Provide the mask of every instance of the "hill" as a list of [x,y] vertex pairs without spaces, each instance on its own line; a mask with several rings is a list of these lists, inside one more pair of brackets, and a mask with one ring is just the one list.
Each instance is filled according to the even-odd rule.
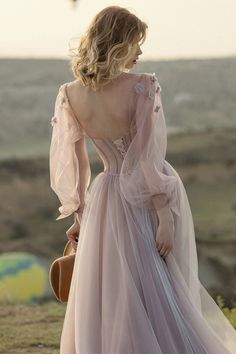
[[[1,105],[0,122],[1,126],[0,135],[0,158],[47,155],[51,133],[50,119],[53,114],[55,99],[59,87],[62,83],[75,80],[69,68],[69,62],[65,60],[51,59],[0,59],[0,101]],[[230,129],[236,127],[236,121],[235,117],[236,107],[234,88],[236,84],[236,58],[232,58],[200,60],[196,59],[161,61],[140,61],[138,65],[132,72],[155,72],[162,87],[162,95],[164,111],[169,132],[186,130],[203,130],[207,128],[219,128]]]
[[[202,280],[208,286],[215,284],[222,284],[226,281],[231,292],[235,287],[235,276],[233,270],[235,266],[236,236],[235,232],[236,226],[236,186],[235,182],[236,176],[236,158],[235,154],[236,130],[225,131],[221,129],[202,132],[186,132],[169,135],[168,140],[167,159],[180,175],[186,189],[194,221],[200,265],[202,269]],[[36,158],[31,157],[19,158],[11,158],[0,161],[0,196],[2,201],[0,214],[1,236],[0,252],[27,251],[51,261],[62,253],[66,240],[65,231],[72,225],[73,217],[58,221],[55,220],[58,214],[59,201],[49,185],[49,176],[48,157],[40,156]],[[103,170],[102,162],[91,155],[92,182],[94,177]],[[217,271],[217,278],[214,272]]]

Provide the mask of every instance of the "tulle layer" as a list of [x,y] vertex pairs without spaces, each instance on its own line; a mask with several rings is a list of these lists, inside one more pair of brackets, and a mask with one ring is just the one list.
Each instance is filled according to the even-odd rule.
[[126,200],[133,205],[141,207],[152,208],[152,198],[154,195],[163,194],[167,195],[169,207],[175,215],[180,215],[177,182],[176,176],[170,173],[168,175],[165,170],[165,160],[167,145],[167,137],[166,124],[162,105],[161,94],[161,87],[155,74],[151,75],[146,72],[136,87],[136,95],[133,103],[135,108],[133,118],[133,122],[135,126],[133,138],[127,151],[124,158],[120,173],[120,187]]
[[[175,354],[217,354],[235,353],[236,345],[236,336],[233,328],[210,296],[187,265],[189,256],[196,256],[187,253],[184,271],[188,268],[190,283],[192,275],[194,286],[198,285],[200,290],[200,298],[194,298],[179,266],[178,255],[182,254],[179,247],[189,247],[193,239],[188,233],[193,232],[191,214],[185,190],[179,181],[180,206],[182,218],[176,217],[176,244],[174,250],[164,259],[160,256],[155,243],[155,236],[159,223],[155,210],[132,205],[126,200],[120,188],[118,175],[102,172],[93,181],[86,196],[84,213],[82,217],[79,241],[76,256],[70,292],[66,310],[61,340],[60,354]],[[181,233],[185,234],[185,244],[181,246]],[[166,169],[173,168],[166,162]]]

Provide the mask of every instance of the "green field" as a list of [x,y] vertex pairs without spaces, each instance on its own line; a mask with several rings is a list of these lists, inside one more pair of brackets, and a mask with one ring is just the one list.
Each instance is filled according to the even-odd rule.
[[0,353],[3,354],[54,354],[59,354],[60,337],[61,333],[65,309],[65,305],[55,301],[51,301],[40,304],[24,305],[23,304],[0,305],[0,316],[1,320],[0,327]]
[[[1,320],[0,325],[0,354],[59,354],[60,339],[66,307],[66,304],[62,304],[56,301],[49,301],[36,304],[27,305],[19,304],[0,304],[0,316]],[[230,309],[226,307],[222,309],[226,316],[234,327],[236,329],[236,308]],[[221,298],[218,304],[221,308]]]

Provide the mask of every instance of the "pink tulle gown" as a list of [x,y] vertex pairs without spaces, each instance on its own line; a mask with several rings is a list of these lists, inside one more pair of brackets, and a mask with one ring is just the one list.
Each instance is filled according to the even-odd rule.
[[[140,74],[122,73],[109,88],[95,93],[82,85],[78,97],[78,109],[81,115],[92,115],[101,119],[107,114],[115,118],[127,116],[130,123],[129,131],[116,139],[93,137],[87,134],[78,119],[69,99],[67,82],[60,87],[55,104],[55,111],[51,121],[53,129],[50,151],[50,171],[51,185],[61,203],[59,220],[68,216],[85,203],[80,226],[80,232],[71,285],[61,337],[59,354],[236,354],[236,332],[213,299],[201,283],[198,276],[198,263],[192,215],[184,186],[176,170],[165,160],[167,140],[166,127],[161,98],[161,87],[155,74],[146,73]],[[159,221],[151,200],[164,195],[173,214],[175,226],[174,245],[171,251],[165,259],[161,257],[156,247],[155,238]],[[90,138],[104,165],[104,171],[98,174],[90,185],[91,171],[85,163],[87,152],[80,139]],[[88,103],[93,101],[93,107]]]

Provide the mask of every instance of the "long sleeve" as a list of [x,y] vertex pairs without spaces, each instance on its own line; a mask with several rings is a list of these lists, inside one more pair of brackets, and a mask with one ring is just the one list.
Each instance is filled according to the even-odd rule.
[[165,119],[163,111],[160,92],[161,88],[155,75],[145,73],[139,82],[135,85],[134,106],[134,118],[136,126],[136,133],[132,141],[124,160],[121,172],[120,181],[121,189],[126,199],[132,204],[138,206],[144,206],[149,208],[153,208],[153,201],[159,209],[166,205],[176,214],[180,216],[180,211],[178,191],[178,179],[167,166],[169,165],[165,159],[167,143],[167,136]]
[[66,84],[60,86],[55,102],[54,115],[51,119],[52,133],[49,157],[50,181],[50,186],[57,195],[61,203],[59,208],[60,214],[56,219],[57,220],[70,216],[73,213],[83,207],[85,194],[89,184],[91,175],[85,141],[85,134],[72,111],[65,91]]
[[88,154],[86,144],[85,137],[82,137],[82,138],[75,142],[75,150],[77,158],[79,162],[79,188],[78,192],[80,197],[80,205],[78,210],[76,211],[75,216],[76,220],[79,220],[79,224],[80,223],[83,212],[83,211],[85,204],[85,199],[88,186],[90,182],[91,176],[91,172]]
[[[163,157],[162,155],[163,166],[159,173],[162,180],[162,185],[161,192],[156,194],[152,195],[152,201],[155,206],[156,211],[157,210],[167,206],[176,214],[180,217],[180,208],[178,191],[177,184],[178,182],[176,176],[171,175],[171,179],[169,179],[168,171],[166,167],[166,160],[165,160],[167,144],[167,134],[166,125],[163,108],[161,96],[161,87],[155,74],[155,73],[148,77],[148,97],[154,101],[153,112],[153,117],[154,121],[159,120],[159,126],[157,122],[156,127],[162,128],[163,140]],[[152,126],[155,127],[155,121]]]

